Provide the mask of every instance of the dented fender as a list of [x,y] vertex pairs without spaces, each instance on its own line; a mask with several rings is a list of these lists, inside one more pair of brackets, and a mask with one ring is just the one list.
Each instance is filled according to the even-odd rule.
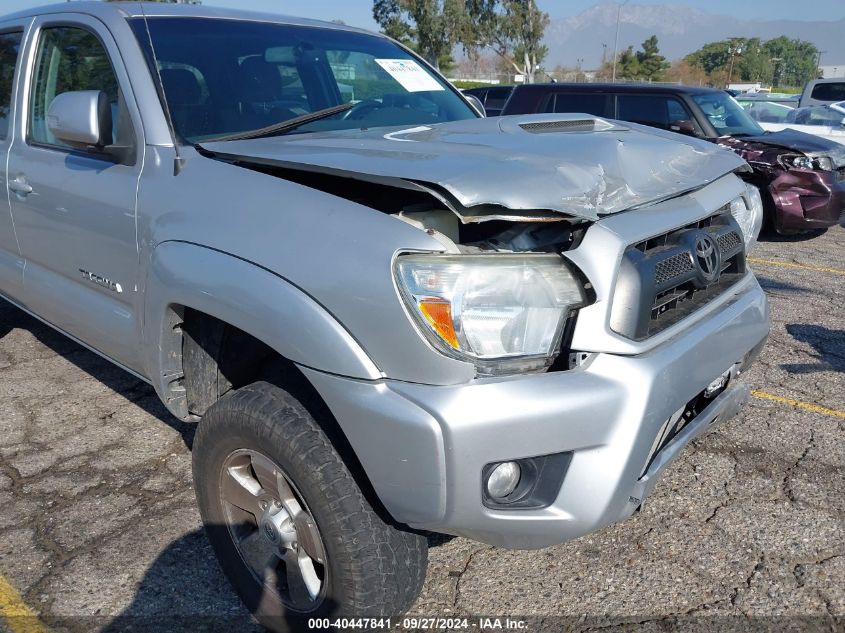
[[166,404],[177,416],[186,417],[187,411],[181,409],[179,385],[181,378],[181,338],[178,334],[178,322],[174,322],[174,306],[193,308],[217,318],[251,335],[293,362],[333,374],[368,380],[382,378],[381,372],[349,332],[322,306],[302,290],[278,275],[250,262],[223,252],[188,242],[170,241],[158,245],[152,252],[146,287],[144,311],[144,349],[146,366],[161,370],[150,374],[154,385]]

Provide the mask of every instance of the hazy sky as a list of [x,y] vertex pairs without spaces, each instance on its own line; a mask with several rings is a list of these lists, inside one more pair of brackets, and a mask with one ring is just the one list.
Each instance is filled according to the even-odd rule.
[[[633,4],[681,4],[702,9],[711,13],[722,14],[744,19],[756,18],[817,20],[845,18],[845,0],[815,0],[800,2],[793,0],[684,0],[677,2],[670,0],[629,0]],[[204,4],[212,6],[224,6],[275,12],[320,19],[341,19],[352,25],[375,28],[371,13],[372,2],[368,0],[204,0]],[[538,0],[538,4],[554,18],[565,17],[575,14],[595,4],[598,0]],[[50,3],[49,0],[0,0],[0,12],[4,13]]]

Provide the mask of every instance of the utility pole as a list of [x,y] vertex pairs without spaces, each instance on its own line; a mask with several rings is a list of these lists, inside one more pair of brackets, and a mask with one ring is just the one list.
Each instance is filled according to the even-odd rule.
[[743,50],[741,45],[736,45],[732,43],[729,48],[730,56],[730,66],[728,78],[726,87],[730,87],[729,86],[732,80],[732,76],[734,65],[734,61],[735,55],[741,55]]
[[624,2],[620,3],[618,8],[616,30],[614,52],[613,66],[612,77],[612,81],[615,82],[616,78],[618,55],[618,49],[621,14],[622,8],[631,0],[624,0]]
[[770,59],[774,63],[773,82],[773,88],[780,86],[781,64],[783,58],[778,57],[774,57]]

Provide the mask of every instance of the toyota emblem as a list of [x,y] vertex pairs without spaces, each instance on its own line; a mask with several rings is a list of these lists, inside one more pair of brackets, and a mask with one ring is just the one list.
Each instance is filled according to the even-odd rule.
[[696,262],[702,277],[706,282],[711,283],[715,282],[719,278],[721,271],[721,254],[714,239],[709,234],[702,234],[696,239],[695,246],[695,252]]

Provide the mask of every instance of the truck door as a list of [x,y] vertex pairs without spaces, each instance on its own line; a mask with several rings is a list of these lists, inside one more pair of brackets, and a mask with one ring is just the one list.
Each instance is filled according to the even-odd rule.
[[[137,299],[138,251],[136,236],[136,196],[142,164],[144,146],[140,116],[133,98],[130,83],[114,39],[99,21],[77,14],[43,16],[35,20],[27,51],[28,79],[17,102],[21,121],[20,133],[11,146],[8,168],[11,209],[24,262],[24,305],[48,322],[130,369],[138,370],[139,304]],[[75,150],[56,139],[47,126],[47,112],[54,98],[64,92],[104,90],[112,107],[114,144],[131,146],[130,156],[121,163],[109,155]]]
[[5,186],[7,182],[7,164],[9,149],[13,135],[14,100],[17,63],[23,38],[23,25],[11,23],[0,23],[0,180],[4,185],[0,201],[0,293],[12,299],[20,300],[22,285],[23,261],[19,249],[12,219],[8,193]]

